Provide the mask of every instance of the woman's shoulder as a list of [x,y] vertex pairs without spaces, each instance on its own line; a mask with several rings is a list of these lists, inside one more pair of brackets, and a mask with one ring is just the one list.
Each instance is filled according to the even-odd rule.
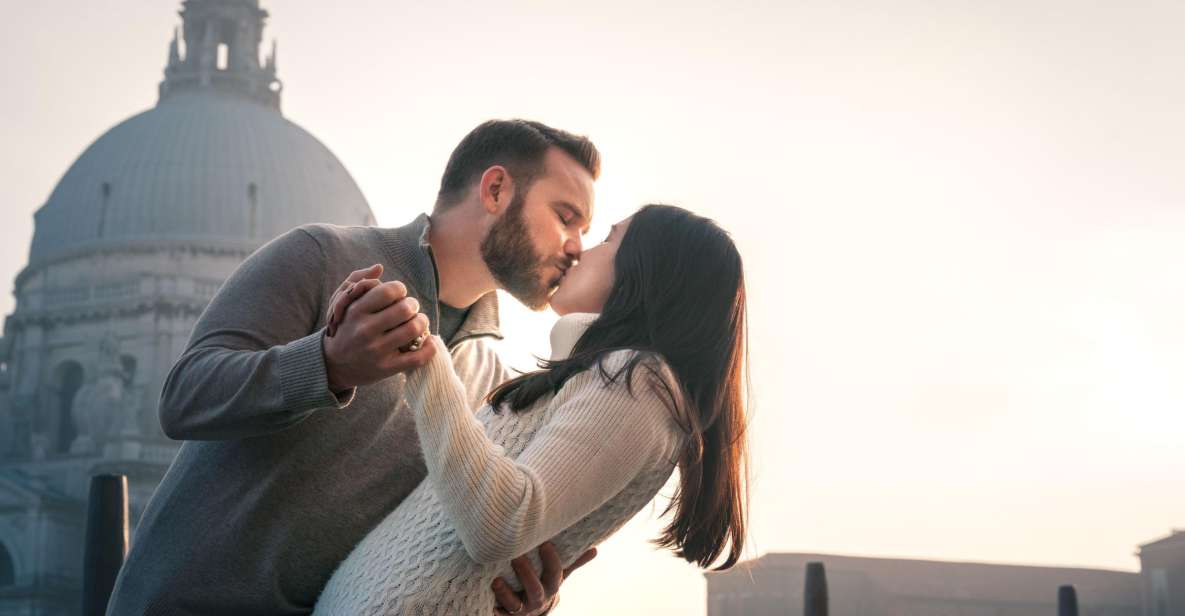
[[557,396],[557,402],[584,390],[605,390],[616,391],[635,399],[659,397],[667,407],[682,407],[683,389],[676,374],[665,358],[655,351],[641,349],[625,348],[610,351],[602,355],[580,374],[573,377],[564,384]]
[[607,368],[615,368],[619,370],[634,364],[656,372],[661,372],[664,378],[677,379],[673,369],[665,358],[658,351],[630,348],[610,350],[601,358],[600,363]]
[[679,379],[670,364],[661,354],[651,350],[637,349],[617,349],[602,356],[600,369],[594,365],[590,370],[593,374],[593,382],[607,389],[615,390],[622,401],[617,410],[623,421],[628,421],[633,428],[643,430],[666,444],[665,449],[672,451],[683,442],[684,431],[679,420],[686,411],[684,390]]

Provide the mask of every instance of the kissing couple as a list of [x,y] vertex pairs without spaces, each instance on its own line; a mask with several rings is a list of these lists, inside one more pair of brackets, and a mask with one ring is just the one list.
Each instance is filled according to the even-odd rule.
[[[647,205],[615,224],[604,241],[585,249],[601,155],[589,139],[531,121],[500,120],[481,123],[460,142],[447,162],[433,212],[398,228],[305,224],[265,244],[241,264],[210,301],[164,385],[159,408],[163,432],[185,442],[142,514],[130,552],[116,582],[107,614],[279,614],[536,615],[554,609],[562,581],[679,473],[656,544],[701,567],[731,568],[744,548],[746,515],[746,302],[742,260],[730,236],[712,221],[671,205]],[[551,332],[551,355],[535,372],[513,374],[497,356],[499,288],[534,310],[550,306],[559,317]]]

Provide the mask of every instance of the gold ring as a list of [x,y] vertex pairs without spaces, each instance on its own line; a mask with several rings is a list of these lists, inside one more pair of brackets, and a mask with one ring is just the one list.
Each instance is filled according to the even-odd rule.
[[399,349],[403,352],[414,352],[420,350],[430,334],[426,331],[405,346]]

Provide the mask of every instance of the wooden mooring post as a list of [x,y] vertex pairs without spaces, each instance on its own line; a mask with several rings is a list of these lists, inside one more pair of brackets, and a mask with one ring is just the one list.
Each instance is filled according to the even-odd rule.
[[806,568],[804,595],[804,616],[828,616],[829,609],[828,594],[825,570],[823,563],[819,562],[808,562]]
[[82,616],[103,616],[106,612],[108,602],[117,576],[128,550],[128,485],[126,476],[106,474],[92,477],[89,488],[87,521],[83,569]]
[[1058,616],[1079,616],[1078,603],[1075,588],[1071,585],[1064,585],[1059,587],[1058,592]]

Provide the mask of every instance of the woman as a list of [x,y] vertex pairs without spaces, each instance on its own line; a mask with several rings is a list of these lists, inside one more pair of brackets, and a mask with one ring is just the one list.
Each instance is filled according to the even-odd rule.
[[745,293],[741,258],[729,236],[711,221],[672,206],[650,205],[614,226],[605,242],[585,251],[550,302],[561,318],[552,331],[553,354],[540,370],[512,379],[495,389],[475,418],[443,344],[436,336],[426,341],[437,350],[429,364],[407,375],[409,395],[428,472],[427,479],[353,550],[333,575],[315,606],[317,614],[491,614],[495,607],[489,585],[497,577],[513,578],[509,560],[551,539],[565,564],[611,535],[655,496],[677,466],[680,471],[679,486],[664,514],[673,516],[656,543],[703,568],[724,557],[717,570],[732,567],[743,549],[745,527],[743,362],[745,353]]

